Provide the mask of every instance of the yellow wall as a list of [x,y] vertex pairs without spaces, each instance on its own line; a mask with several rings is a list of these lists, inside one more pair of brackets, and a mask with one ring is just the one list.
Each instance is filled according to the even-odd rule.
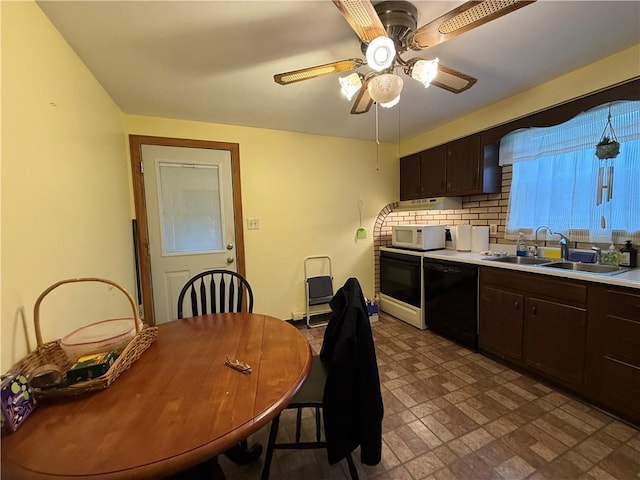
[[473,133],[483,130],[549,107],[640,76],[640,44],[625,50],[528,90],[424,133],[400,144],[401,157]]
[[[3,2],[1,6],[2,46],[2,158],[1,207],[2,220],[1,253],[2,343],[1,370],[5,371],[27,353],[24,324],[29,332],[30,346],[34,346],[33,325],[33,305],[39,294],[51,284],[65,278],[84,276],[100,276],[115,280],[133,293],[135,287],[131,235],[131,216],[127,158],[122,113],[34,2]],[[45,298],[41,310],[42,331],[45,341],[58,338],[79,324],[120,315],[127,312],[125,297],[106,287],[88,284],[60,287]]]
[[[255,302],[254,310],[287,319],[293,311],[305,309],[303,260],[308,255],[329,255],[332,260],[336,290],[350,276],[358,277],[366,295],[372,297],[374,281],[373,244],[373,223],[382,207],[397,199],[399,182],[397,146],[381,145],[378,158],[378,148],[374,142],[368,142],[246,127],[126,115],[126,129],[128,134],[150,135],[238,143],[240,148],[241,181],[245,236],[246,275],[254,290]],[[367,239],[356,241],[355,236],[359,223],[358,198],[363,200],[362,224],[367,229]],[[246,230],[247,218],[259,218],[260,230]]]
[[[99,276],[115,280],[133,293],[135,289],[131,236],[132,201],[126,133],[202,139],[239,143],[245,225],[247,216],[260,218],[259,231],[245,231],[246,272],[256,292],[256,310],[284,318],[304,308],[303,257],[314,254],[329,254],[333,259],[336,288],[350,276],[358,276],[367,295],[373,295],[373,224],[379,210],[398,197],[397,146],[260,129],[123,115],[34,2],[2,2],[2,347],[1,368],[3,372],[34,347],[33,306],[38,294],[60,279],[84,276]],[[45,342],[59,337],[82,324],[129,313],[120,292],[96,285],[64,285],[46,297],[40,312]],[[356,242],[355,233],[359,223],[358,198],[363,200],[362,222],[368,233],[366,240]]]
[[[304,308],[303,257],[313,254],[328,254],[333,258],[337,285],[350,276],[359,277],[368,296],[373,295],[373,223],[379,210],[398,197],[398,147],[344,139],[206,123],[123,115],[34,2],[0,2],[2,33],[2,127],[1,214],[2,372],[26,353],[25,329],[33,347],[33,303],[44,289],[60,279],[81,276],[102,276],[115,280],[133,293],[134,281],[131,229],[132,202],[126,133],[201,139],[239,143],[244,216],[260,218],[260,231],[245,230],[247,274],[256,291],[256,310],[288,319],[292,310]],[[401,145],[400,153],[406,154],[455,138],[638,75],[639,46],[609,58],[590,66],[426,133]],[[117,291],[103,287],[64,286],[46,298],[41,313],[45,340],[56,339],[78,324],[125,313],[128,307]],[[355,232],[359,225],[358,198],[363,199],[363,225],[367,230],[367,239],[356,243]]]

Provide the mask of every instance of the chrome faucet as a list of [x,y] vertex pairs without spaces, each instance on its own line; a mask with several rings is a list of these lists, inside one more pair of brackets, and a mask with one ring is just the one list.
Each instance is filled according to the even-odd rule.
[[552,234],[555,234],[560,236],[561,237],[559,241],[560,245],[561,257],[566,261],[570,260],[569,259],[569,249],[568,244],[569,240],[567,237],[560,233],[556,232],[552,232]]
[[601,258],[602,260],[601,253],[601,248],[596,246],[592,246],[591,249],[592,251],[593,249],[596,253],[596,263],[599,264],[601,263]]
[[545,226],[539,226],[535,231],[535,242],[537,247],[538,236],[538,232],[542,229],[546,229],[549,233],[549,234],[553,234],[553,233],[549,227]]
[[535,231],[535,245],[536,251],[535,256],[537,256],[538,248],[537,242],[538,240],[538,232],[543,229],[545,229],[552,235],[558,235],[561,237],[559,241],[560,244],[561,258],[567,261],[569,260],[569,249],[568,245],[569,239],[562,234],[557,232],[553,232],[548,226],[539,226]]
[[545,229],[550,233],[548,234],[554,234],[548,226],[540,226],[535,230],[534,251],[534,256],[537,257],[538,255],[538,233],[540,230]]

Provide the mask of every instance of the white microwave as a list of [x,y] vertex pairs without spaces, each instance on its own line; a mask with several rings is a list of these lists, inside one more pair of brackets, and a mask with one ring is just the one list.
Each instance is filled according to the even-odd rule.
[[445,226],[441,225],[398,225],[392,227],[392,246],[397,247],[423,251],[445,249]]

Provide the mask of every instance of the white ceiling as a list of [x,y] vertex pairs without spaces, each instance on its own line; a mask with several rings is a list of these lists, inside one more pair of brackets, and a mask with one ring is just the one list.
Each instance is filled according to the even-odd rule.
[[[376,139],[376,108],[363,115],[350,115],[351,103],[340,95],[337,74],[284,86],[274,83],[274,74],[363,55],[358,39],[332,1],[270,1],[43,1],[37,3],[125,113],[187,119],[370,140]],[[397,142],[620,51],[640,42],[640,1],[572,1],[540,0],[530,5],[430,49],[419,52],[406,52],[405,57],[440,58],[440,63],[477,78],[479,83],[459,96],[433,86],[425,90],[418,82],[406,77],[400,104],[392,109],[379,109],[380,140]],[[461,1],[414,1],[419,12],[418,27],[461,5]]]

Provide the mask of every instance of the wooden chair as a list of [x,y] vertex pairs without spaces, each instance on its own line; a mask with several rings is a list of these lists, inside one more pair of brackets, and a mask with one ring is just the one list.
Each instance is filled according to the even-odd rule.
[[[253,293],[249,282],[241,275],[232,271],[221,269],[203,271],[191,278],[182,288],[178,298],[177,313],[178,320],[184,318],[185,304],[190,308],[192,316],[220,313],[245,312],[253,313]],[[237,445],[224,452],[230,460],[237,464],[247,464],[257,460],[262,451],[262,445],[257,443],[249,447],[246,439]]]
[[[309,376],[287,409],[296,409],[296,425],[295,442],[277,443],[280,415],[272,420],[262,474],[262,480],[268,480],[274,449],[306,449],[327,448],[329,464],[346,458],[352,480],[358,480],[358,473],[353,461],[351,453],[359,444],[361,448],[361,459],[365,464],[374,465],[380,461],[382,437],[381,428],[383,409],[375,349],[366,306],[359,283],[356,278],[350,278],[331,300],[333,314],[325,331],[321,353],[313,356],[313,362]],[[301,441],[302,408],[313,408],[315,412],[315,441]],[[321,411],[325,432],[325,440],[321,439]]]
[[192,277],[182,288],[178,298],[177,313],[179,319],[184,318],[185,296],[187,305],[191,307],[191,316],[205,315],[211,313],[244,312],[253,313],[253,294],[250,284],[243,276],[233,271],[219,269],[205,271]]
[[[323,397],[328,371],[328,367],[321,359],[319,355],[314,355],[312,359],[312,366],[308,377],[292,402],[285,408],[290,409],[296,409],[296,423],[295,442],[287,443],[277,443],[277,437],[279,428],[280,414],[272,420],[262,473],[261,480],[269,480],[272,456],[275,449],[318,449],[327,447],[327,441],[322,439],[321,430],[321,411],[323,407]],[[315,412],[315,441],[301,442],[302,408],[313,408]],[[349,470],[352,480],[359,480],[358,473],[350,453],[346,456]]]

